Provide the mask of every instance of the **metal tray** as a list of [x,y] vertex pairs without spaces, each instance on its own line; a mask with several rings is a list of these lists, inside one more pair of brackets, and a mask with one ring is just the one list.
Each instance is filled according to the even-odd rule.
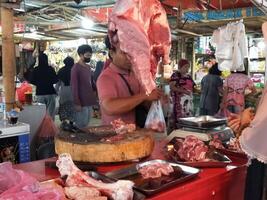
[[[175,137],[165,146],[164,150],[167,158],[176,163],[187,165],[193,167],[208,168],[225,167],[232,162],[227,156],[218,151],[214,149],[209,149],[209,158],[214,160],[207,161],[191,162],[182,161],[177,157],[179,156],[175,156],[176,153],[174,149],[174,144],[177,137]],[[185,138],[181,138],[179,139],[183,139]]]
[[247,158],[247,156],[244,152],[240,152],[232,150],[225,148],[227,149],[216,149],[217,151],[223,154],[236,157],[243,158]]
[[227,119],[225,118],[216,118],[212,116],[204,115],[205,116],[194,117],[180,118],[178,121],[179,124],[183,126],[184,125],[185,125],[192,128],[194,127],[197,128],[213,128],[219,126],[226,125],[227,123]]
[[[163,160],[150,160],[152,161],[148,161],[138,164],[134,165],[107,173],[105,175],[112,178],[117,179],[125,179],[133,181],[135,183],[134,188],[148,196],[156,194],[162,191],[188,180],[193,178],[197,176],[200,171],[199,169],[179,164],[175,163],[168,162]],[[175,174],[173,173],[168,176],[163,176],[159,178],[151,179],[143,179],[141,174],[138,171],[138,169],[147,165],[155,164],[156,163],[168,163],[172,165],[172,167],[181,169],[181,173],[179,174]]]

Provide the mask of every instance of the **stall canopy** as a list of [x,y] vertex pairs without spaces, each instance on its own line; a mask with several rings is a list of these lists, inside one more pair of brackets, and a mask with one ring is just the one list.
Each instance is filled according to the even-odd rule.
[[[106,34],[108,17],[116,0],[25,0],[21,2],[19,7],[15,9],[15,26],[14,30],[17,36],[33,39],[44,39],[53,40],[51,39],[63,40],[79,38],[89,38],[102,37]],[[160,0],[167,12],[172,29],[172,34],[175,36],[180,34],[189,35],[201,35],[209,34],[220,25],[227,23],[227,21],[243,18],[246,25],[248,25],[248,30],[252,32],[259,32],[261,23],[266,20],[264,13],[254,7],[253,1],[247,0],[166,0]],[[209,16],[215,16],[211,20]],[[262,7],[258,3],[257,7]],[[224,19],[222,16],[226,16]]]

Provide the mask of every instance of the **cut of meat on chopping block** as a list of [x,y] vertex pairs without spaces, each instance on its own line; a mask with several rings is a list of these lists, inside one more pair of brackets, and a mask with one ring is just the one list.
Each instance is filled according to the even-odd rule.
[[144,129],[140,129],[133,132],[121,135],[115,133],[103,134],[95,134],[91,132],[83,133],[78,133],[62,132],[55,137],[55,150],[57,154],[68,153],[72,156],[73,160],[77,161],[97,163],[104,163],[117,162],[128,161],[143,158],[148,156],[152,153],[154,145],[154,140],[152,136],[152,132]]

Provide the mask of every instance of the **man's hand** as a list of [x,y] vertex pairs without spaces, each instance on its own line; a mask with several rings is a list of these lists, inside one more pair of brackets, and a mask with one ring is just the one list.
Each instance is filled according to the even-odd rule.
[[81,105],[76,105],[74,106],[75,110],[75,111],[80,112],[82,111],[82,109]]
[[146,101],[152,101],[160,99],[163,95],[163,91],[160,89],[157,88],[155,89],[148,95],[147,94]]

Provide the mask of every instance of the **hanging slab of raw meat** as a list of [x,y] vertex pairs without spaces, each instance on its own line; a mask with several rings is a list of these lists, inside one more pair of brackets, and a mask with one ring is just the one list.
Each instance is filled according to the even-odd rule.
[[115,5],[113,10],[109,18],[108,32],[111,43],[116,47],[120,47],[128,56],[132,64],[133,70],[137,78],[147,93],[150,93],[156,86],[154,81],[158,63],[162,57],[163,64],[169,64],[170,61],[169,56],[171,45],[171,37],[170,30],[167,19],[166,13],[160,2],[157,0],[118,0]]

